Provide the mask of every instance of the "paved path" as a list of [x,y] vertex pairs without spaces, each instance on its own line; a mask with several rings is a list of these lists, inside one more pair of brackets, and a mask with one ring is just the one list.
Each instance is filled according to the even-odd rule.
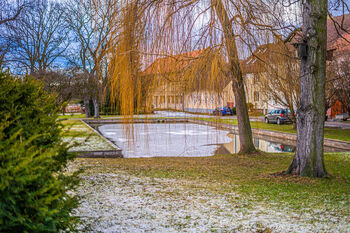
[[350,129],[350,124],[349,122],[337,121],[327,121],[325,124],[326,127],[332,127],[344,129]]

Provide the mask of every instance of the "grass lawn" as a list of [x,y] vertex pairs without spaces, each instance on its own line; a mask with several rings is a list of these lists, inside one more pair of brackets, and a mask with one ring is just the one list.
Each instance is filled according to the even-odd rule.
[[[255,121],[251,121],[251,127],[253,128],[269,130],[296,134],[296,131],[291,124],[284,124],[280,125],[274,124],[266,124],[265,122]],[[325,127],[324,132],[325,138],[341,140],[346,141],[350,141],[350,129],[327,128],[326,129]],[[211,121],[229,124],[237,125],[238,123],[236,119],[229,119],[207,118],[195,118],[197,119],[207,121]]]
[[[262,228],[243,228],[244,232],[270,232],[271,230],[287,232],[304,231],[308,229],[315,232],[342,231],[348,231],[350,227],[348,220],[350,216],[350,152],[346,153],[325,153],[326,168],[330,174],[329,178],[315,179],[279,175],[283,170],[287,169],[292,159],[292,154],[273,154],[265,153],[253,156],[237,155],[218,155],[210,157],[194,158],[147,158],[125,159],[80,159],[76,162],[81,166],[85,167],[88,180],[98,179],[89,187],[96,191],[84,190],[89,193],[98,192],[97,185],[102,185],[103,194],[93,194],[102,199],[102,195],[111,192],[106,198],[106,202],[110,202],[113,198],[123,198],[123,203],[134,203],[131,211],[137,213],[140,208],[140,214],[147,215],[148,207],[151,215],[161,215],[169,209],[171,215],[176,215],[180,205],[194,206],[188,209],[184,207],[185,214],[177,230],[193,229],[198,230],[196,222],[201,222],[202,217],[209,213],[211,219],[220,216],[218,223],[210,221],[204,231],[210,231],[210,227],[214,225],[222,230],[242,230],[241,228],[229,228],[226,221],[226,211],[238,214],[233,216],[230,224],[238,224],[242,221],[243,226],[247,227],[259,218],[262,224]],[[172,220],[171,225],[183,217],[166,216],[162,221]],[[116,211],[120,214],[129,215],[127,211],[123,212],[124,204]],[[219,201],[218,206],[211,204],[211,200]],[[148,217],[143,216],[143,223],[150,221]],[[138,204],[141,200],[147,200],[147,204]],[[91,201],[87,206],[97,202]],[[101,202],[102,206],[110,204]],[[149,203],[159,203],[154,206]],[[110,206],[121,204],[118,202]],[[135,222],[139,218],[134,216]],[[135,198],[139,201],[134,204]],[[102,174],[106,174],[97,179]],[[323,224],[323,228],[318,228]]]
[[[294,208],[332,208],[339,207],[338,212],[348,215],[350,214],[350,169],[350,153],[329,153],[325,154],[326,167],[330,174],[330,178],[320,179],[301,178],[294,176],[288,176],[274,175],[287,169],[292,159],[292,155],[263,153],[262,155],[253,156],[235,155],[218,155],[210,157],[194,158],[157,158],[117,159],[99,160],[100,167],[101,171],[122,170],[135,175],[160,178],[183,179],[193,180],[208,183],[208,188],[218,192],[227,192],[231,189],[247,195],[253,195],[255,200],[272,200],[278,203],[286,203]],[[303,196],[303,198],[296,198],[299,196]]]
[[64,142],[68,142],[72,146],[71,151],[84,151],[95,150],[114,149],[110,145],[92,130],[79,120],[75,119],[68,120],[62,120],[61,122],[63,126],[62,137]]

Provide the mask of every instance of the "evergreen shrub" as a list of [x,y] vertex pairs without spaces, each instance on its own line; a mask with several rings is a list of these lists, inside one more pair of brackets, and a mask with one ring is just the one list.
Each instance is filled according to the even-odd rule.
[[71,214],[72,210],[78,205],[77,197],[69,194],[79,184],[76,172],[69,175],[64,173],[67,163],[75,157],[69,153],[66,145],[61,142],[60,133],[61,127],[56,120],[59,108],[56,104],[55,97],[45,91],[42,84],[30,78],[16,78],[9,75],[0,73],[0,198],[0,232],[56,232],[73,231],[78,219]]

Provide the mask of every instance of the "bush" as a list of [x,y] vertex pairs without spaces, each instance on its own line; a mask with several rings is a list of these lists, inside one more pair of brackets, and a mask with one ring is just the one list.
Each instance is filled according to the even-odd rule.
[[41,84],[31,79],[18,79],[0,73],[0,162],[0,232],[47,232],[72,231],[78,219],[69,214],[78,205],[77,198],[67,194],[68,190],[73,190],[78,181],[76,174],[66,176],[63,172],[69,160],[73,159],[73,155],[68,153],[66,146],[60,142],[60,127],[56,121],[58,106],[55,105],[55,98],[44,91]]
[[56,121],[59,111],[59,107],[56,103],[54,96],[48,94],[44,89],[43,84],[32,78],[27,77],[22,79],[10,77],[8,74],[0,74],[0,119],[8,119],[9,125],[4,131],[5,138],[8,138],[21,130],[19,137],[23,140],[27,139],[34,135],[39,135],[32,143],[37,145],[51,147],[59,141],[60,127]]

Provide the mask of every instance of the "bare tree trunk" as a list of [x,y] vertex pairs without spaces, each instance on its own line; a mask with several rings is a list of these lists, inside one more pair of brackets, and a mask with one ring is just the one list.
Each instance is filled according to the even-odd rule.
[[93,98],[94,112],[94,118],[100,118],[99,109],[99,103],[97,99],[95,98]]
[[236,107],[238,124],[240,144],[240,153],[252,153],[256,152],[253,142],[252,137],[252,133],[250,124],[246,99],[243,80],[243,76],[239,62],[234,31],[233,33],[232,23],[228,16],[227,12],[224,7],[222,0],[212,0],[212,4],[214,5],[216,13],[219,19],[222,26],[223,31],[225,40],[225,44],[227,51],[230,67],[229,73],[232,77],[233,85],[233,89],[236,103]]
[[303,4],[303,35],[304,41],[307,45],[306,56],[302,57],[301,65],[300,92],[300,104],[297,117],[297,147],[295,155],[287,173],[297,174],[301,176],[316,177],[325,177],[327,173],[324,165],[323,154],[325,107],[325,94],[326,64],[327,22],[327,0],[305,0]]
[[84,98],[84,104],[85,110],[85,114],[87,118],[91,117],[90,108],[89,103],[89,99],[88,98]]

